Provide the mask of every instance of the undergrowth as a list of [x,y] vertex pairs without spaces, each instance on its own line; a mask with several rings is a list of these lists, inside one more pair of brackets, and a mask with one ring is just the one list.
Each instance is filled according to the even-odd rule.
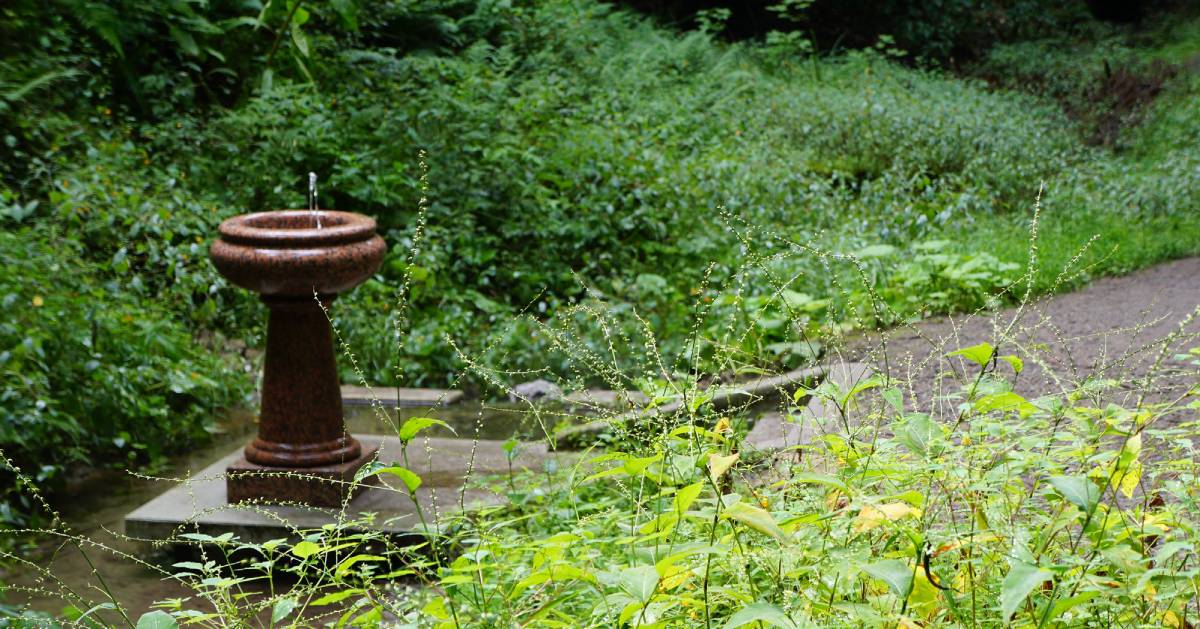
[[[1039,212],[1024,266],[1002,291],[1020,305],[985,329],[988,338],[966,338],[970,317],[907,360],[883,345],[825,354],[825,376],[813,384],[787,380],[767,399],[718,404],[721,389],[746,387],[770,372],[738,343],[743,332],[730,318],[761,314],[703,299],[692,299],[692,347],[709,347],[717,372],[704,372],[699,350],[676,362],[661,352],[652,326],[622,332],[603,309],[580,307],[592,326],[617,344],[641,348],[640,372],[582,344],[578,335],[529,317],[530,324],[562,346],[581,382],[596,378],[619,390],[646,376],[658,382],[648,408],[633,414],[604,413],[606,435],[584,451],[554,450],[570,409],[530,402],[526,410],[542,439],[501,443],[475,440],[471,452],[505,453],[509,471],[483,475],[469,463],[463,471],[466,490],[432,474],[439,445],[425,435],[439,420],[415,417],[399,425],[380,404],[375,411],[402,444],[400,456],[364,467],[355,482],[374,482],[417,510],[403,525],[420,534],[401,538],[369,532],[379,521],[343,506],[329,526],[262,543],[180,527],[171,542],[193,546],[194,557],[168,566],[127,557],[190,589],[190,596],[161,602],[156,610],[125,610],[113,584],[80,592],[47,571],[33,592],[60,597],[71,609],[65,621],[27,614],[11,623],[237,626],[600,627],[1067,626],[1187,627],[1200,612],[1196,588],[1196,464],[1197,353],[1192,311],[1164,337],[1142,338],[1149,321],[1124,332],[1135,340],[1085,373],[1057,366],[1062,355],[1094,340],[1058,336],[1032,302],[1041,263]],[[839,286],[838,295],[873,294],[871,276],[904,269],[882,248],[851,257],[795,244],[790,252],[833,269],[848,265],[859,279]],[[777,315],[800,342],[817,307],[790,289],[797,276],[772,270],[775,253],[749,256],[746,272],[757,270],[787,308]],[[769,448],[750,442],[745,430],[756,421],[768,421],[773,410],[792,437]],[[71,552],[101,553],[112,547],[62,526],[42,531]],[[884,294],[866,302],[861,316],[903,318]],[[478,378],[503,384],[510,374],[463,354]],[[409,282],[394,297],[392,314],[405,326]],[[936,245],[910,257],[908,266],[939,254]],[[1078,255],[1056,275],[1070,278],[1083,259]],[[494,499],[465,510],[479,490]],[[25,478],[27,493],[36,499],[36,480]],[[551,456],[524,458],[548,444]],[[33,571],[42,570],[31,560],[10,555]]]
[[[599,2],[497,3],[455,0],[362,7],[351,1],[308,6],[273,1],[261,12],[240,3],[43,3],[23,1],[1,8],[0,113],[0,220],[11,235],[3,239],[3,295],[18,323],[0,330],[5,403],[0,412],[0,443],[38,483],[90,465],[157,465],[171,451],[204,438],[206,418],[247,391],[240,348],[261,344],[262,309],[252,296],[224,284],[207,259],[207,244],[225,216],[301,204],[308,172],[316,171],[330,205],[375,216],[393,250],[377,277],[340,300],[332,315],[360,363],[342,362],[343,378],[383,385],[460,386],[483,397],[501,395],[517,381],[546,376],[575,389],[594,385],[660,391],[678,370],[700,385],[731,378],[747,367],[778,372],[819,361],[845,334],[901,324],[927,316],[1019,302],[1010,291],[1025,261],[1029,218],[1023,207],[1045,181],[1046,209],[1040,223],[1043,264],[1036,269],[1030,295],[1059,291],[1200,250],[1195,73],[1179,67],[1108,145],[1089,146],[1058,94],[1084,99],[1109,56],[1136,70],[1156,61],[1185,67],[1197,32],[1190,13],[1149,41],[1103,34],[1080,43],[1078,58],[1044,42],[997,48],[989,62],[1008,81],[986,83],[901,64],[888,44],[826,57],[793,42],[723,44],[707,30],[675,32]],[[415,154],[427,149],[436,194],[422,223],[430,245],[410,258],[422,189]],[[35,509],[8,476],[3,481],[5,522],[19,524]],[[393,344],[394,286],[408,286],[403,345]],[[1052,77],[1053,89],[1033,84],[1037,75]]]

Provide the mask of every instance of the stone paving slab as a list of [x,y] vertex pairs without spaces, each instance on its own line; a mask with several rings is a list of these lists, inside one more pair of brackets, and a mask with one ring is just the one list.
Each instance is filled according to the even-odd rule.
[[341,385],[342,403],[349,406],[367,406],[373,404],[376,399],[386,408],[447,406],[460,401],[465,396],[461,390],[451,389],[417,388],[402,388],[379,386],[368,387],[352,385]]
[[597,412],[617,408],[634,408],[646,406],[651,400],[645,394],[639,391],[621,391],[598,389],[585,389],[567,394],[562,401],[574,407],[579,407],[585,411]]
[[[734,383],[720,385],[705,391],[712,394],[711,404],[714,408],[722,410],[734,407],[746,407],[782,393],[789,393],[795,386],[821,380],[825,375],[826,368],[822,366],[812,366],[776,375],[762,375]],[[644,421],[660,416],[675,413],[682,408],[682,401],[674,401],[647,409],[635,409],[607,418],[601,419],[560,431],[556,436],[564,446],[578,445],[587,438],[606,429],[611,425],[626,422]]]
[[[742,443],[760,450],[778,450],[808,443],[825,432],[841,428],[830,423],[840,421],[836,408],[832,403],[811,396],[807,404],[793,423],[780,413],[769,413],[761,415]],[[837,363],[830,366],[825,373],[825,379],[834,382],[843,390],[849,390],[857,383],[870,377],[873,372],[867,365],[860,363]]]
[[[125,516],[125,533],[131,537],[149,540],[168,540],[183,533],[198,532],[213,535],[232,532],[248,543],[293,536],[299,530],[317,528],[337,520],[336,510],[280,505],[227,505],[224,469],[241,455],[241,447],[194,475],[190,482],[174,484],[166,491]],[[499,441],[430,438],[415,440],[409,447],[409,468],[421,476],[423,484],[416,494],[427,519],[434,513],[445,514],[458,511],[461,503],[468,508],[498,503],[501,497],[484,489],[462,490],[464,477],[469,467],[473,477],[508,473],[508,461]],[[363,513],[376,513],[371,529],[397,534],[419,529],[417,513],[407,493],[397,479],[385,475],[380,480],[390,486],[369,486],[351,501],[345,513],[351,518]],[[513,470],[540,470],[547,461],[561,459],[560,464],[569,464],[570,455],[548,452],[545,444],[522,443],[513,464]],[[363,445],[380,444],[380,461],[387,463],[401,460],[400,441],[394,437],[370,435],[354,435]]]

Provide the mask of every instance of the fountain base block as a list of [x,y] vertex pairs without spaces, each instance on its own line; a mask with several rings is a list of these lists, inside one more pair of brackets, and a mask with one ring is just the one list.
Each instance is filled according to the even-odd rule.
[[[228,503],[248,502],[285,504],[296,503],[318,507],[337,508],[355,496],[349,496],[355,474],[364,465],[375,458],[378,447],[367,447],[364,443],[361,456],[341,464],[300,468],[290,468],[260,465],[248,461],[243,455],[226,468],[226,491]],[[368,482],[353,487],[355,494],[359,493]]]
[[[424,530],[413,499],[400,481],[392,476],[377,477],[377,483],[364,487],[343,509],[291,504],[242,505],[227,499],[226,471],[244,456],[242,446],[190,475],[182,482],[162,481],[164,492],[125,516],[125,534],[137,539],[194,545],[194,540],[179,536],[190,532],[217,536],[231,531],[244,542],[259,543],[281,538],[294,538],[298,531],[310,531],[335,522],[351,522],[350,531],[377,531],[401,536]],[[440,517],[451,517],[463,504],[468,508],[503,503],[503,486],[490,483],[463,487],[466,476],[507,475],[511,464],[502,441],[422,437],[420,447],[409,452],[411,468],[424,480],[415,497],[430,524]],[[541,471],[546,465],[569,466],[578,460],[577,453],[550,453],[544,442],[522,442],[510,467],[515,470]],[[394,436],[354,434],[364,449],[380,448],[379,460],[389,464],[403,460],[403,444]]]

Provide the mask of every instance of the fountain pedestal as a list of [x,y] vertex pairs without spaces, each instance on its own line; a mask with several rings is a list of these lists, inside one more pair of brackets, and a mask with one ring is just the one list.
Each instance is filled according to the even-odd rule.
[[332,337],[326,312],[338,293],[361,283],[379,267],[386,249],[370,217],[344,212],[281,211],[238,216],[223,222],[210,254],[219,271],[235,284],[260,293],[269,310],[268,333],[257,438],[245,448],[243,456],[227,467],[227,501],[295,502],[316,506],[337,507],[350,497],[353,475],[375,455],[376,448],[365,448],[346,432]]

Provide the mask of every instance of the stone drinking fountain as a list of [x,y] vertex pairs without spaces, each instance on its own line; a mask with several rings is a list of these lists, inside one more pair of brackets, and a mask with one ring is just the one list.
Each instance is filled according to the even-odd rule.
[[379,267],[387,250],[372,218],[356,213],[314,209],[264,212],[241,215],[225,220],[219,227],[220,238],[210,248],[214,265],[231,283],[258,293],[270,311],[257,438],[245,448],[243,456],[227,467],[226,494],[229,503],[247,500],[299,502],[315,506],[338,507],[346,498],[355,472],[374,456],[377,447],[365,447],[346,432],[331,330],[325,311],[337,295],[367,280]]

